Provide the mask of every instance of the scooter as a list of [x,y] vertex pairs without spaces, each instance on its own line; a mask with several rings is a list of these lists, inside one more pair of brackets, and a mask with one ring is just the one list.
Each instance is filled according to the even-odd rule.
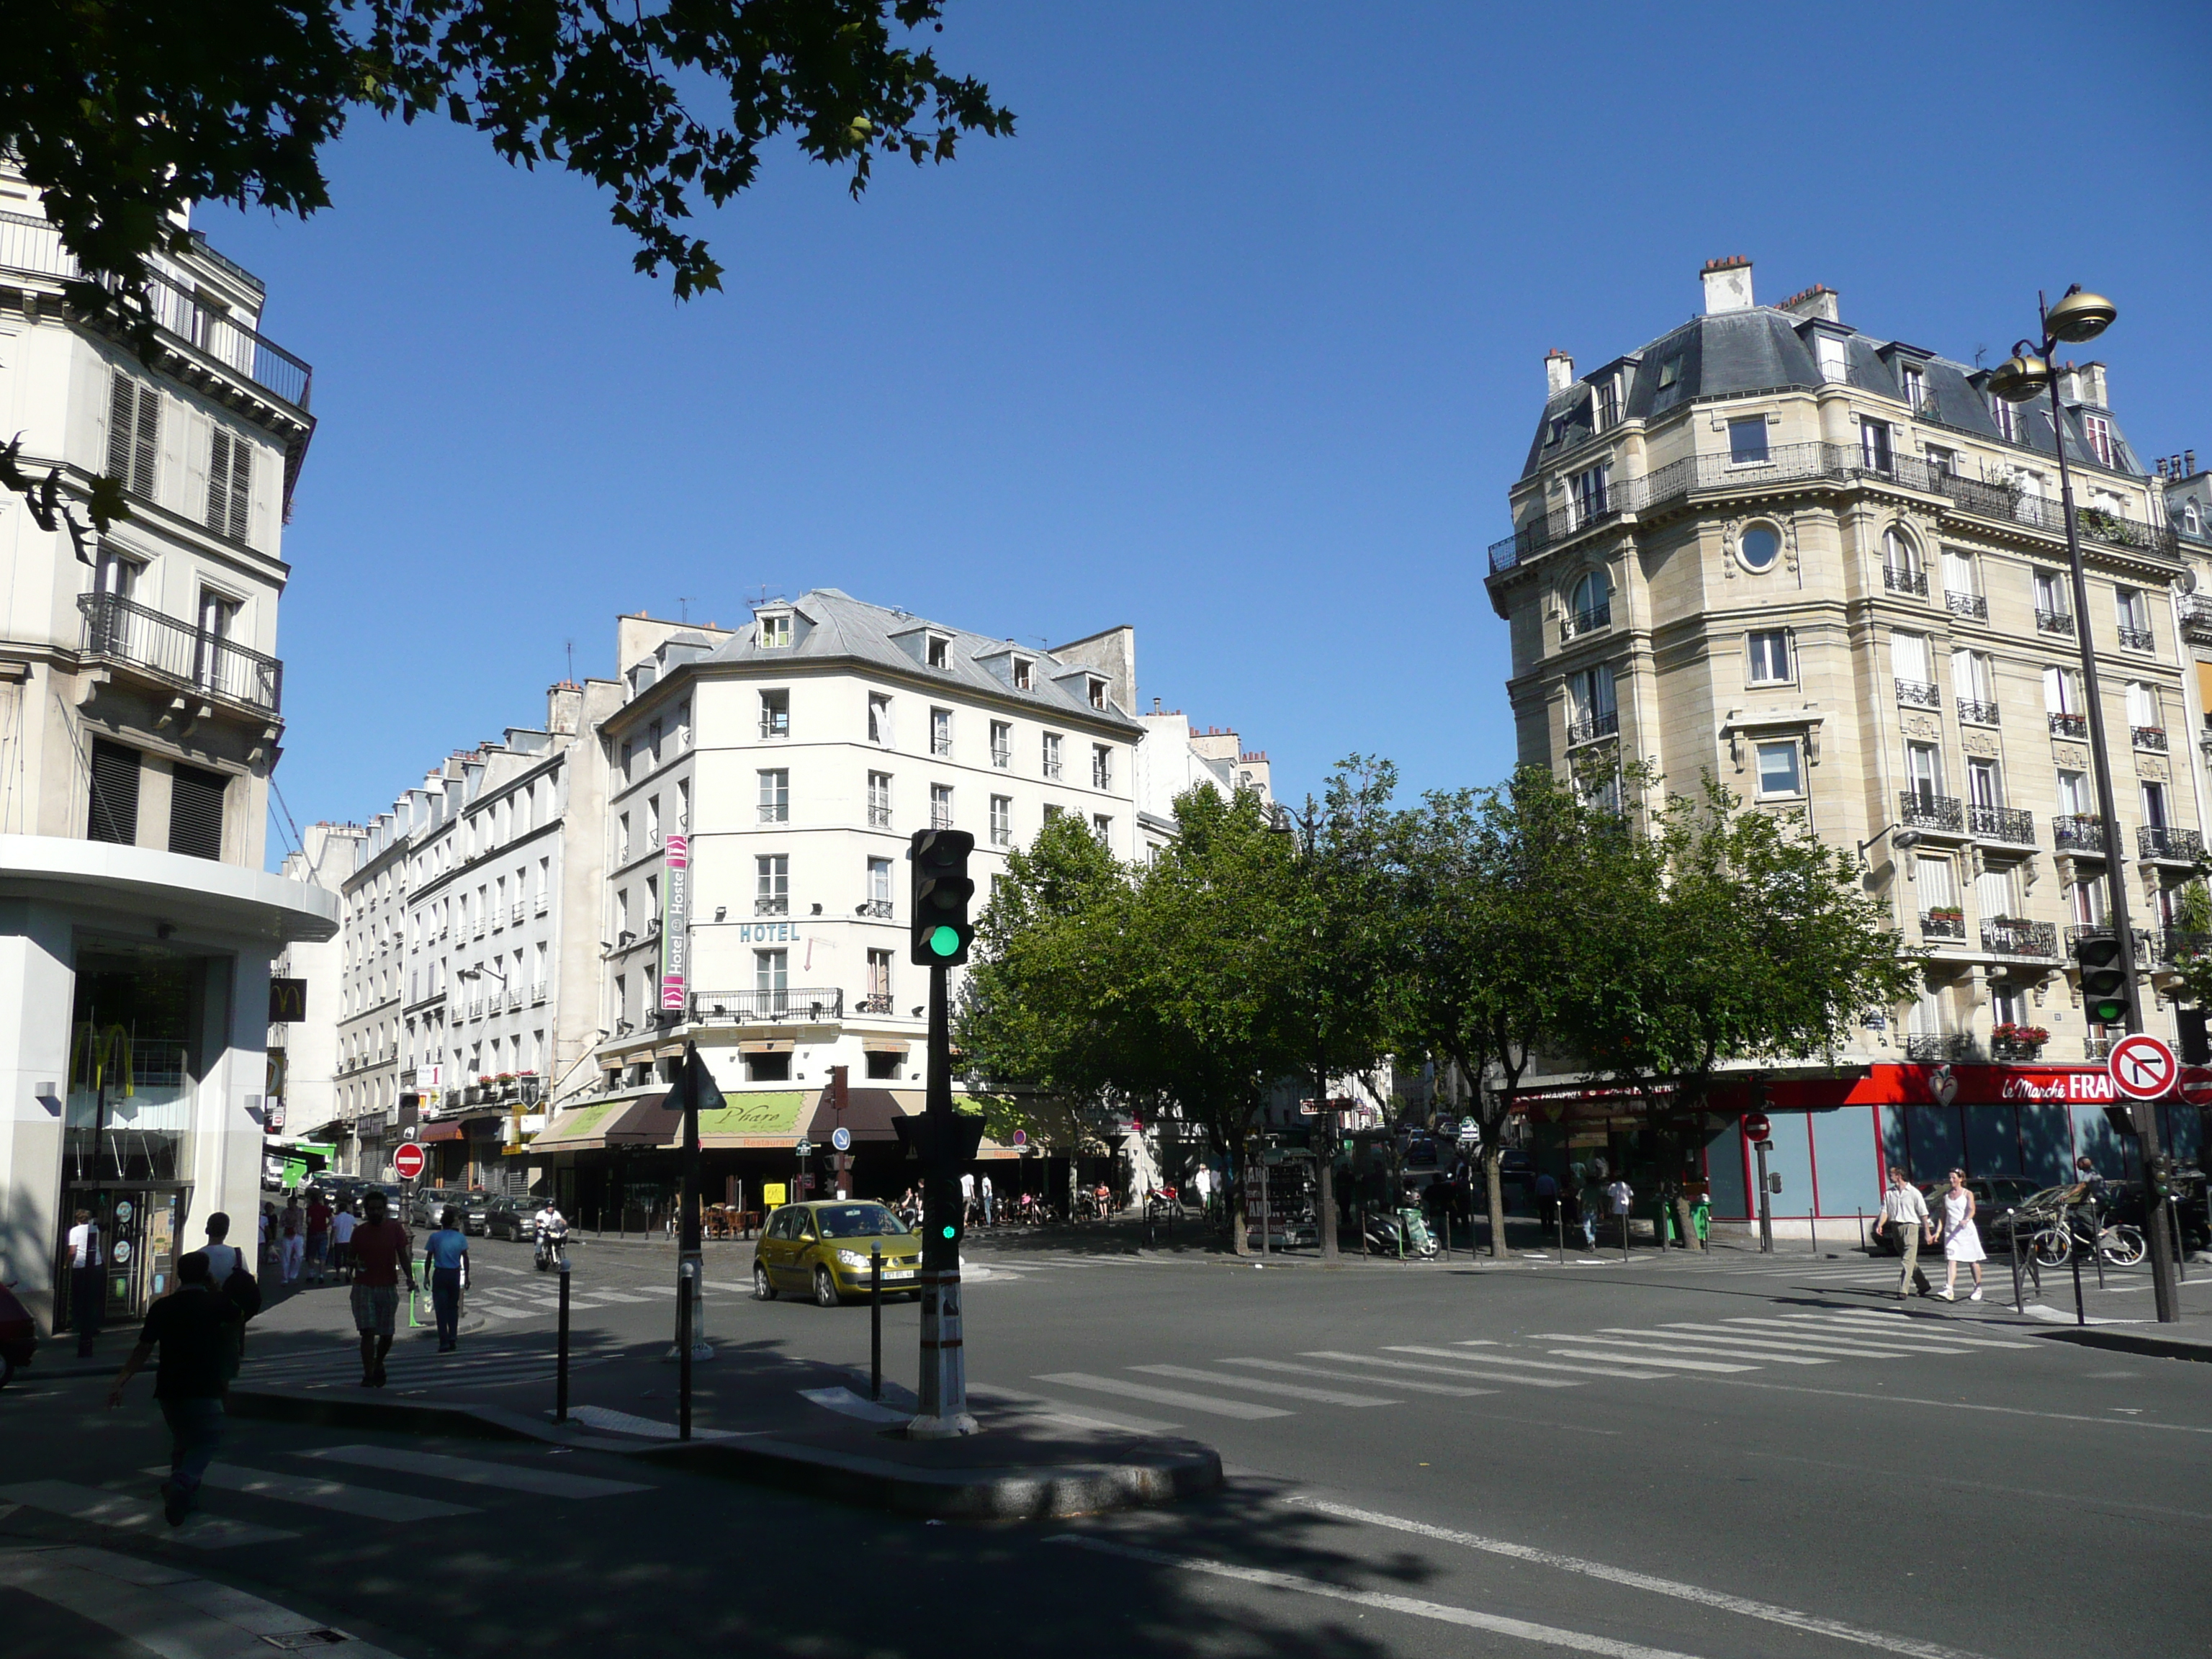
[[1370,1253],[1424,1259],[1434,1258],[1437,1252],[1437,1244],[1419,1207],[1406,1205],[1392,1214],[1370,1213],[1366,1220],[1364,1243]]
[[565,1224],[556,1227],[547,1227],[539,1232],[534,1255],[534,1265],[538,1271],[545,1271],[558,1265],[564,1265],[568,1229]]

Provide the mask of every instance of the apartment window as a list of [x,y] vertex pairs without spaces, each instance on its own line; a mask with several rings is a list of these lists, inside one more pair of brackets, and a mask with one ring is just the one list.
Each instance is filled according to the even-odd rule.
[[204,520],[215,533],[239,542],[248,540],[253,450],[243,437],[235,436],[219,425],[212,433],[208,490]]
[[1845,346],[1843,339],[1825,334],[1816,336],[1815,348],[1817,365],[1823,382],[1840,382],[1845,379],[1847,371]]
[[2147,781],[2141,785],[2143,818],[2144,825],[2154,830],[2163,830],[2168,827],[2166,788],[2162,782]]
[[1918,708],[1934,705],[1935,692],[1926,635],[1899,632],[1891,635],[1891,653],[1893,675],[1899,700]]
[[549,945],[542,941],[535,945],[531,981],[533,995],[543,993],[548,986]]
[[1607,509],[1607,487],[1610,465],[1602,463],[1573,474],[1569,481],[1571,496],[1575,505],[1577,521],[1584,524],[1604,515]]
[[[1948,597],[1954,601],[1960,598],[1972,599],[1978,596],[1974,562],[1971,555],[1955,549],[1945,548],[1941,555],[1944,588]],[[1954,611],[1959,608],[1954,603],[1952,607]],[[1985,614],[1978,611],[1971,614]]]
[[1597,386],[1595,402],[1595,428],[1598,432],[1607,431],[1620,422],[1620,398],[1617,380],[1609,378]]
[[2003,805],[1998,763],[1994,759],[1971,757],[1966,763],[1967,800],[1970,806],[1992,811]]
[[617,842],[618,863],[627,862],[631,854],[632,840],[630,815],[625,811],[618,816]]
[[677,811],[677,823],[679,830],[689,830],[690,817],[690,787],[688,780],[679,780],[677,784],[678,807]]
[[950,757],[952,752],[952,712],[946,708],[934,708],[930,711],[931,730],[931,753],[935,757]]
[[866,1076],[871,1080],[897,1080],[900,1077],[903,1057],[899,1052],[871,1050],[865,1054]]
[[926,658],[927,665],[934,669],[945,669],[948,667],[951,641],[949,637],[935,634],[927,635]]
[[891,776],[877,771],[867,774],[867,806],[869,827],[876,829],[891,828]]
[[2095,927],[2106,925],[2108,915],[2106,893],[2103,877],[2098,876],[2069,884],[2066,894],[2067,909],[2077,927]]
[[1951,664],[1954,696],[1958,702],[1958,710],[1960,720],[1983,725],[1996,725],[1999,713],[1995,697],[1993,667],[1990,659],[1980,653],[1961,650],[1952,653]]
[[1802,796],[1803,793],[1798,744],[1793,740],[1762,742],[1756,748],[1758,790],[1762,799]]
[[1569,676],[1566,684],[1569,702],[1569,743],[1585,742],[1613,734],[1619,729],[1613,672],[1609,665],[1600,665]]
[[791,616],[787,613],[774,613],[763,616],[758,619],[758,645],[763,648],[788,647],[791,642]]
[[1999,436],[2007,441],[2018,442],[2016,412],[2010,403],[1992,394],[1987,399],[1991,419]]
[[1928,591],[1919,550],[1911,539],[1893,528],[1884,532],[1884,585],[1890,592],[1923,595]]
[[1034,660],[1017,655],[1012,659],[1012,683],[1014,689],[1020,690],[1030,690],[1034,689]]
[[1093,708],[1103,710],[1107,706],[1108,681],[1096,676],[1088,678],[1086,684],[1089,705]]
[[1064,809],[1058,805],[1046,804],[1042,809],[1042,819],[1045,823],[1048,824],[1062,816]]
[[161,396],[154,386],[142,383],[118,371],[112,375],[106,471],[132,493],[149,498],[155,495]]
[[1091,822],[1093,831],[1102,842],[1110,842],[1113,823],[1113,819],[1109,815],[1093,815]]
[[168,851],[217,861],[222,856],[222,821],[228,781],[222,774],[177,764],[173,769]]
[[787,738],[790,727],[790,701],[787,689],[760,691],[759,732],[762,738]]
[[2061,816],[2086,817],[2094,811],[2087,774],[2079,770],[2059,769],[2057,775],[2057,793]]
[[2130,682],[2125,690],[2126,708],[2130,724],[2138,736],[2147,732],[2163,734],[2162,708],[2157,687],[2141,682]]
[[1745,528],[1738,540],[1737,555],[1744,567],[1755,574],[1769,570],[1778,560],[1781,544],[1779,534],[1771,525],[1755,524]]
[[761,769],[757,774],[759,784],[758,821],[766,823],[781,823],[789,822],[789,771],[784,769]]
[[1112,781],[1112,750],[1109,745],[1097,744],[1093,746],[1091,775],[1092,787],[1103,790],[1110,788]]
[[992,845],[1010,846],[1012,836],[1012,798],[1007,796],[994,795],[989,798],[989,836]]
[[871,915],[882,919],[889,919],[893,915],[892,883],[892,862],[890,859],[871,857],[866,861],[868,900],[866,908]]
[[2107,417],[2095,415],[2085,415],[2083,418],[2084,429],[2089,451],[2100,465],[2111,469],[2114,465],[2114,450],[2111,422]]
[[103,545],[99,552],[95,572],[95,592],[129,600],[134,593],[137,581],[143,568],[143,564],[119,553],[112,547]]
[[989,726],[990,753],[992,763],[998,769],[1007,769],[1011,764],[1012,745],[1012,727],[1009,722],[993,720]]
[[1049,779],[1059,779],[1061,775],[1061,736],[1056,733],[1046,732],[1042,735],[1042,769],[1043,776]]
[[1958,476],[1958,453],[1951,449],[1929,444],[1923,448],[1929,471],[1933,475],[1947,477]]
[[234,629],[240,606],[238,601],[211,588],[202,588],[199,603],[200,631],[195,647],[194,681],[200,686],[220,692],[236,693],[239,688],[233,683],[239,676],[239,665],[226,647]]
[[870,949],[866,954],[866,992],[869,1006],[864,1012],[884,1013],[891,1012],[891,980],[893,951],[883,949]]
[[1975,890],[1976,901],[1984,920],[2008,920],[2015,918],[2018,904],[2012,872],[2008,868],[1986,868],[1976,878]]
[[612,981],[614,1022],[617,1030],[627,1030],[630,1024],[629,1016],[629,981],[627,975],[616,975]]
[[1753,684],[1783,684],[1792,679],[1790,636],[1787,629],[1752,633],[1748,638],[1749,682]]
[[1862,422],[1862,463],[1867,469],[1887,474],[1893,470],[1892,428],[1887,422],[1868,420]]
[[765,1006],[763,1012],[781,1012],[785,1007],[788,985],[788,951],[782,949],[755,951],[756,976],[755,988]]
[[2032,583],[2039,626],[2048,631],[2063,631],[2047,624],[2068,623],[2069,603],[2066,577],[2057,572],[2037,570],[2033,574]]
[[2125,648],[2150,651],[2154,645],[2149,605],[2147,595],[2140,590],[2120,586],[2115,590],[2118,641]]
[[661,721],[657,719],[650,722],[648,728],[647,745],[653,764],[658,764],[661,758],[664,727]]
[[1957,902],[1952,860],[1947,857],[1922,854],[1917,858],[1915,866],[1916,883],[1920,909],[1924,914],[1953,908]]
[[1730,419],[1727,424],[1731,465],[1738,465],[1764,464],[1769,460],[1768,427],[1764,414],[1748,417]]
[[867,736],[870,743],[887,747],[891,742],[891,699],[887,695],[870,694],[868,700],[867,720]]
[[756,915],[785,916],[789,912],[789,860],[787,854],[757,855],[756,859],[757,877]]
[[662,836],[660,800],[657,794],[647,799],[646,824],[648,848],[657,848],[661,845]]
[[953,791],[951,786],[933,784],[930,788],[931,825],[933,829],[944,830],[953,826]]
[[1576,581],[1570,594],[1570,635],[1578,635],[1606,627],[1610,624],[1609,580],[1603,570],[1593,570],[1583,573]]
[[97,737],[92,745],[88,840],[131,846],[136,842],[139,792],[140,750]]

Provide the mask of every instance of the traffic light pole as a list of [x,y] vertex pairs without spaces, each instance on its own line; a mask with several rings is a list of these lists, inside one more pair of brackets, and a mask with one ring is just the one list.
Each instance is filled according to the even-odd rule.
[[[968,1411],[961,1308],[959,1239],[963,1223],[957,1163],[939,1156],[924,1165],[924,1231],[921,1285],[919,1412],[908,1426],[908,1436],[927,1439],[976,1433],[979,1425]],[[929,967],[927,1065],[925,1116],[930,1121],[933,1146],[944,1149],[951,1144],[954,1116],[950,1073],[948,967],[933,963]]]

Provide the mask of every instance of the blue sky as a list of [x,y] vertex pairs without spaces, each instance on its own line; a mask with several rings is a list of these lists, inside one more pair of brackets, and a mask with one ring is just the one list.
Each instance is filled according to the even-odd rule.
[[[973,143],[946,168],[886,168],[856,204],[832,174],[784,152],[753,191],[701,222],[727,269],[725,292],[681,307],[639,275],[594,192],[567,174],[514,173],[459,129],[360,122],[329,157],[336,205],[308,224],[204,209],[195,222],[270,285],[265,331],[315,364],[316,435],[285,546],[295,571],[282,622],[289,730],[278,783],[295,817],[366,819],[447,751],[539,718],[550,681],[610,670],[617,611],[733,620],[748,594],[832,586],[982,632],[1055,642],[1122,622],[1138,629],[1139,693],[1270,751],[1281,793],[1300,795],[1351,750],[1390,755],[1413,789],[1493,781],[1511,764],[1504,640],[1480,580],[1540,404],[1543,352],[1557,345],[1586,365],[1639,344],[1694,312],[1704,258],[1747,254],[1762,301],[1826,282],[1852,325],[1969,360],[2026,331],[2038,289],[2081,280],[2121,307],[2105,348],[2122,422],[2142,453],[2212,452],[2208,108],[2202,89],[2212,15],[2202,6],[1860,6],[1837,28],[1777,7],[952,3],[940,52],[1017,110],[1014,139]],[[2025,69],[2064,41],[2048,94]]]

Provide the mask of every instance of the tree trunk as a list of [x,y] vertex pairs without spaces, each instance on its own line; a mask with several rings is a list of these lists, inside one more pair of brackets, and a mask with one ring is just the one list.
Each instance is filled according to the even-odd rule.
[[1324,1131],[1322,1148],[1317,1158],[1317,1218],[1319,1232],[1319,1254],[1322,1260],[1333,1260],[1338,1256],[1337,1214],[1334,1191],[1333,1133]]
[[1250,1254],[1246,1218],[1246,1176],[1249,1150],[1241,1137],[1234,1149],[1231,1184],[1227,1209],[1231,1222],[1232,1254],[1244,1257]]
[[1505,1215],[1501,1173],[1503,1147],[1498,1142],[1496,1135],[1486,1133],[1482,1154],[1491,1236],[1491,1253],[1495,1260],[1503,1260],[1506,1255],[1505,1236]]

